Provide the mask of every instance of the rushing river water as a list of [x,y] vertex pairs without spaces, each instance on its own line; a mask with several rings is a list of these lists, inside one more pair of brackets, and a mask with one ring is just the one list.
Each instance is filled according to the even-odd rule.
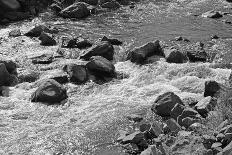
[[[125,62],[115,62],[116,70],[128,74],[129,78],[121,80],[115,80],[109,83],[102,85],[91,83],[79,86],[71,84],[64,85],[68,89],[69,101],[63,106],[47,106],[42,104],[29,102],[30,94],[36,89],[28,83],[22,83],[15,87],[10,87],[9,98],[0,96],[0,154],[55,154],[112,155],[124,154],[121,148],[114,143],[118,136],[121,130],[132,130],[131,124],[125,117],[130,114],[145,114],[157,96],[162,93],[168,91],[172,91],[176,93],[183,99],[193,98],[200,99],[204,90],[204,84],[205,80],[212,79],[225,84],[230,74],[230,69],[216,69],[210,68],[208,63],[190,64],[192,63],[178,64],[169,64],[163,61],[158,62],[151,65],[139,66],[127,61]],[[226,12],[232,12],[230,5],[223,0],[151,0],[141,2],[135,5],[135,8],[123,7],[119,10],[100,14],[93,16],[81,21],[73,21],[66,19],[56,18],[45,12],[41,18],[34,19],[33,21],[14,24],[0,31],[3,36],[10,29],[19,25],[25,31],[34,24],[42,22],[58,27],[61,31],[60,35],[81,35],[95,41],[105,35],[124,41],[123,47],[116,49],[118,53],[122,53],[129,49],[157,39],[164,41],[168,41],[173,39],[177,36],[182,36],[187,38],[191,41],[201,41],[205,42],[209,40],[211,35],[215,34],[223,38],[232,39],[232,26],[222,22],[223,19],[232,20],[232,16],[227,15],[220,19],[208,19],[197,16],[207,11],[214,9]],[[34,44],[26,41],[29,45],[25,47],[20,45],[18,52],[10,53],[14,47],[8,48],[5,43],[1,46],[6,55],[18,60],[20,62],[25,60],[20,60],[21,56],[33,53],[37,50],[32,51]],[[232,60],[226,43],[215,45],[215,49],[225,49],[226,57],[221,58],[228,63]]]

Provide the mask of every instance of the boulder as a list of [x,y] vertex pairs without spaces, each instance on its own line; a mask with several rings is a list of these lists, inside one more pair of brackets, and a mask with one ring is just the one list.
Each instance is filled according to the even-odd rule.
[[220,18],[224,16],[220,13],[220,12],[212,10],[207,12],[206,12],[202,14],[202,17],[207,18]]
[[180,98],[175,94],[172,92],[167,92],[157,97],[154,103],[151,108],[153,112],[154,112],[158,115],[162,117],[170,117],[171,115],[171,111],[176,104],[178,103],[182,105],[184,105]]
[[219,93],[220,87],[219,83],[215,82],[217,81],[208,80],[210,81],[206,81],[205,84],[204,97],[210,96],[213,97],[215,96],[218,91]]
[[123,42],[117,39],[112,39],[105,36],[102,36],[104,37],[100,40],[103,41],[107,41],[111,43],[113,45],[122,45],[123,43]]
[[161,56],[165,57],[164,53],[160,45],[158,40],[154,42],[150,42],[140,47],[138,47],[128,53],[127,60],[129,60],[134,63],[139,64],[144,64],[145,60],[149,57],[155,55]]
[[62,101],[68,98],[67,94],[66,89],[60,84],[54,80],[50,79],[47,80],[43,81],[38,88],[32,95],[31,98],[31,102],[44,102],[50,104],[60,103]]
[[170,113],[171,117],[172,118],[176,120],[177,120],[177,117],[181,115],[185,108],[185,106],[181,104],[177,103],[172,109]]
[[78,3],[75,3],[62,10],[59,14],[61,16],[65,18],[71,18],[82,19],[88,17],[90,14],[90,12],[87,7],[86,3],[80,2],[76,2]]
[[203,117],[206,118],[208,116],[208,112],[213,110],[216,105],[217,102],[216,99],[212,98],[213,97],[209,96],[207,97],[206,97],[198,102],[195,106],[196,111]]
[[81,84],[85,83],[88,79],[88,73],[86,68],[87,67],[83,65],[79,65],[71,63],[72,64],[65,65],[63,68],[64,71],[67,72],[68,76],[69,74],[69,78],[70,82],[77,84]]
[[166,61],[170,63],[184,63],[184,62],[186,59],[185,55],[183,53],[176,49],[170,49],[165,52],[166,57]]
[[55,39],[54,39],[52,35],[48,34],[49,33],[42,32],[40,36],[39,35],[39,40],[41,40],[41,41],[40,45],[47,46],[52,46],[57,44]]
[[101,4],[102,9],[103,8],[112,9],[116,9],[120,8],[120,4],[116,1],[114,0],[110,0],[112,1]]
[[88,60],[93,56],[101,56],[109,60],[113,60],[114,53],[114,49],[113,45],[106,41],[104,41],[100,43],[96,45],[95,45],[86,51],[85,52],[84,54],[80,56],[81,59]]
[[116,73],[115,72],[115,68],[113,64],[108,60],[100,56],[93,56],[95,57],[91,57],[90,62],[87,63],[86,66],[88,70],[92,74],[96,76],[97,77],[103,78],[104,77],[115,77]]

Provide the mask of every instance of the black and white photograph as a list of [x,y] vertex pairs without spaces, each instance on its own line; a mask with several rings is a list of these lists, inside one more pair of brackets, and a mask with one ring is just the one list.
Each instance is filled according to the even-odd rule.
[[232,0],[0,0],[0,155],[232,155]]

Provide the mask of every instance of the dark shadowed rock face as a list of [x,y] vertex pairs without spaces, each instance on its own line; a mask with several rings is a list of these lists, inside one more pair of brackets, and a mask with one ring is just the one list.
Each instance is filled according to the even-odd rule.
[[152,56],[154,55],[163,56],[163,57],[165,56],[163,50],[160,45],[158,40],[153,43],[154,42],[150,42],[140,47],[136,48],[128,53],[127,60],[131,60],[130,61],[135,63],[138,64],[144,64],[147,58]]
[[106,41],[104,41],[94,46],[89,49],[81,56],[80,57],[81,59],[88,60],[93,56],[101,56],[107,59],[108,60],[113,60],[114,53],[114,49],[113,45]]
[[8,86],[10,83],[9,78],[10,80],[10,75],[6,68],[5,64],[1,63],[0,64],[0,86]]
[[36,26],[24,34],[25,36],[32,37],[38,37],[43,33],[41,32],[52,33],[58,33],[58,30],[55,28],[50,28],[44,25],[40,25]]
[[61,16],[65,18],[71,18],[82,19],[88,17],[90,15],[90,11],[88,9],[86,5],[86,3],[78,2],[76,3],[75,3],[62,10],[59,14]]
[[67,64],[69,65],[65,65],[63,68],[64,71],[68,73],[70,82],[77,83],[75,84],[80,84],[85,83],[88,79],[88,75],[86,67],[82,65],[72,64]]
[[152,111],[156,113],[158,115],[162,117],[167,117],[171,116],[171,111],[176,104],[178,103],[182,105],[184,105],[180,98],[175,94],[172,92],[167,92],[163,94],[157,97],[157,98],[152,106]]
[[10,60],[0,60],[0,63],[3,63],[4,64],[6,68],[9,73],[17,76],[17,67],[16,63]]
[[205,82],[205,86],[204,97],[205,97],[209,96],[214,97],[219,90],[220,90],[220,86],[219,83],[218,83],[215,81],[207,81]]
[[64,100],[68,97],[66,91],[66,89],[60,84],[54,80],[50,79],[43,81],[35,92],[32,94],[31,99],[32,102],[43,102],[51,104],[58,103],[59,103]]

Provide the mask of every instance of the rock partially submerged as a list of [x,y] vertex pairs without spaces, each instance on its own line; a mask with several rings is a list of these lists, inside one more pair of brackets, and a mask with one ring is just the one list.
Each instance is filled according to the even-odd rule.
[[90,11],[88,9],[86,5],[86,3],[81,2],[77,2],[73,4],[62,10],[59,14],[61,16],[65,18],[71,18],[82,19],[88,17],[90,15]]
[[101,79],[104,79],[104,77],[115,77],[116,73],[115,72],[115,68],[113,64],[108,60],[100,56],[93,56],[95,57],[91,57],[90,62],[87,63],[86,66],[89,72],[97,77]]
[[85,53],[79,57],[82,59],[87,60],[88,60],[93,56],[101,56],[109,60],[113,60],[114,52],[114,48],[112,44],[111,44],[107,41],[102,41],[104,42],[100,42],[100,43],[95,45],[89,49],[85,51]]
[[144,63],[146,60],[148,58],[155,55],[160,56],[166,57],[165,56],[163,50],[160,45],[158,40],[154,42],[150,42],[140,47],[138,47],[128,53],[127,60],[131,60],[130,61],[135,63],[138,64],[144,64]]
[[60,104],[63,100],[67,99],[68,96],[67,95],[66,89],[60,84],[54,80],[52,79],[48,79],[42,82],[41,83],[36,91],[32,94],[31,99],[32,102],[42,102],[50,104],[54,104],[56,103]]
[[85,83],[88,79],[88,74],[86,66],[82,65],[78,65],[73,63],[69,64],[68,64],[63,67],[63,69],[69,76],[69,81],[77,84],[81,84]]

